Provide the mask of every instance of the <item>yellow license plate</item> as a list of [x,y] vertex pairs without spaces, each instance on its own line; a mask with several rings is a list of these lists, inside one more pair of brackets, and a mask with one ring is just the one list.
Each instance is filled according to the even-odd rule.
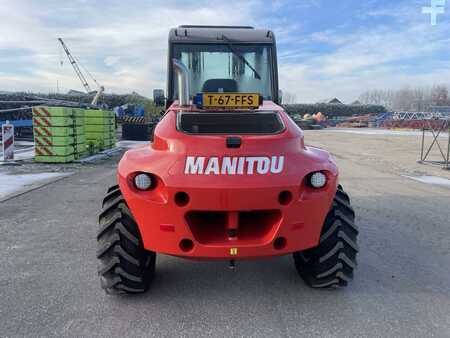
[[208,108],[218,107],[231,108],[258,108],[260,103],[260,95],[253,93],[203,93],[202,102],[202,106]]

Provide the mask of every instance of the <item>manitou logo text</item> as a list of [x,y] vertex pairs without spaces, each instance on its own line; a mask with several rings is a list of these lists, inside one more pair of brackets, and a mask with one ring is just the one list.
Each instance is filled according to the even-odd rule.
[[221,158],[217,157],[205,157],[187,156],[185,166],[185,175],[247,175],[260,174],[262,175],[270,173],[274,174],[278,174],[283,171],[284,163],[284,156],[258,157],[225,157]]

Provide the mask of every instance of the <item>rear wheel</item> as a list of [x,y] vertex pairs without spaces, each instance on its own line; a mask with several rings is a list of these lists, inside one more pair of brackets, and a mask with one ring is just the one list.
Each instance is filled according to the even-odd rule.
[[334,199],[333,204],[325,220],[318,246],[307,250],[296,252],[293,254],[296,268],[298,272],[308,285],[315,288],[334,288],[347,286],[347,285],[353,277],[353,272],[356,267],[356,257],[358,250],[357,241],[358,229],[354,223],[355,213],[350,203],[350,199],[341,186],[339,186]]
[[141,293],[146,291],[150,285],[155,271],[156,253],[144,249],[142,241],[138,227],[132,216],[120,191],[119,186],[115,185],[109,189],[103,201],[103,207],[99,217],[99,231],[97,236],[98,246],[97,257],[100,262],[98,270],[102,287],[108,293]]

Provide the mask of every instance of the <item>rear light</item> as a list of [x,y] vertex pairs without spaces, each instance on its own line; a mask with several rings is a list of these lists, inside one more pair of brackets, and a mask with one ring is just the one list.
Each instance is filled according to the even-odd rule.
[[327,179],[326,175],[321,172],[316,172],[310,175],[310,182],[309,182],[312,187],[318,189],[322,188],[326,185],[327,181]]
[[133,193],[138,193],[140,197],[148,201],[159,203],[167,203],[168,199],[168,192],[164,183],[161,178],[156,175],[149,173],[139,171],[130,173],[126,179],[129,186]]
[[135,176],[133,181],[136,188],[137,189],[143,191],[149,190],[153,187],[155,182],[154,181],[151,175],[146,173],[140,173]]

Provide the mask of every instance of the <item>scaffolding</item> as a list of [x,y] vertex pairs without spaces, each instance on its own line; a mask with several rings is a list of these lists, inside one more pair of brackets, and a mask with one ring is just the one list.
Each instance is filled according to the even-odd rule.
[[396,112],[392,113],[392,119],[395,120],[425,120],[446,119],[449,115],[449,114],[445,112],[435,111],[433,112]]
[[[434,120],[424,119],[423,122],[421,145],[421,150],[420,159],[419,163],[441,165],[443,166],[443,169],[450,170],[450,120],[448,117],[445,119],[437,120],[441,123],[429,123]],[[446,131],[448,132],[447,149],[441,145],[440,141],[441,135]],[[430,159],[430,155],[432,151],[437,148],[439,151],[440,155],[443,159],[435,160]],[[427,144],[425,136],[427,131],[431,132],[433,138],[431,144]]]

